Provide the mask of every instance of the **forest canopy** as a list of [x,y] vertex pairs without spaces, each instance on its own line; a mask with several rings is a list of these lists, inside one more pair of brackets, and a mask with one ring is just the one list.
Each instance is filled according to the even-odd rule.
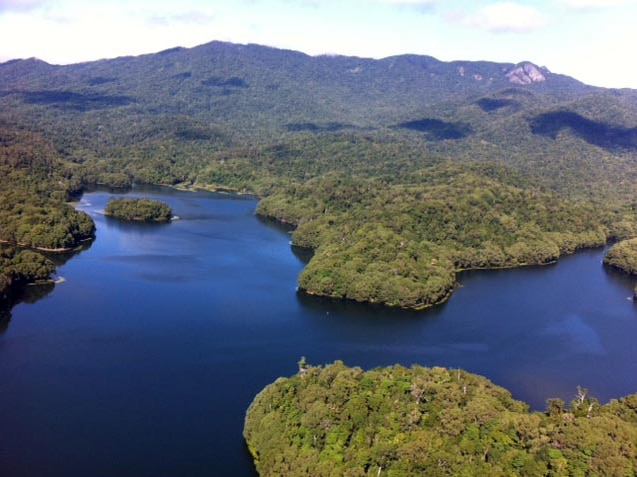
[[546,412],[530,412],[526,404],[512,398],[509,392],[484,378],[461,370],[415,366],[407,368],[398,365],[367,371],[338,362],[325,366],[310,366],[302,359],[298,375],[276,380],[257,395],[246,414],[244,436],[261,477],[296,476],[403,476],[567,476],[590,475],[621,476],[634,475],[637,469],[637,395],[631,395],[602,406],[581,387],[574,391],[574,400],[567,406],[561,399],[549,399]]
[[608,218],[586,203],[562,199],[553,194],[507,184],[505,179],[488,177],[492,164],[469,167],[455,164],[443,163],[420,171],[407,182],[393,184],[373,178],[362,178],[340,174],[329,174],[264,198],[256,209],[259,214],[297,225],[291,241],[294,245],[313,249],[316,253],[299,277],[299,287],[307,293],[417,309],[437,304],[448,298],[454,287],[456,272],[467,269],[496,268],[552,263],[560,256],[584,247],[602,246],[611,234]]
[[[33,59],[0,64],[0,177],[8,197],[3,232],[32,245],[59,249],[87,234],[87,219],[72,220],[61,203],[91,184],[124,188],[143,183],[253,193],[262,199],[257,213],[294,225],[293,244],[315,251],[298,281],[300,289],[311,294],[417,309],[443,302],[452,293],[458,271],[470,268],[494,268],[549,263],[579,248],[602,245],[608,239],[637,238],[637,171],[634,142],[637,119],[637,94],[627,90],[604,90],[544,70],[545,82],[521,85],[510,82],[520,65],[488,62],[442,62],[430,57],[406,55],[379,60],[328,56],[315,57],[261,46],[214,42],[194,48],[171,49],[168,53],[99,61],[80,65],[53,66]],[[44,213],[41,201],[60,209],[61,214]],[[133,219],[147,216],[130,211],[122,215]],[[24,197],[37,198],[37,207]],[[24,220],[24,212],[38,218]]]
[[88,214],[78,211],[68,204],[80,187],[79,181],[72,175],[51,142],[39,133],[3,122],[0,116],[0,242],[3,246],[0,255],[0,299],[11,288],[48,279],[55,270],[53,263],[40,252],[54,253],[70,251],[81,247],[95,237],[95,224]]
[[124,198],[110,198],[105,208],[104,212],[108,216],[122,220],[144,222],[169,222],[172,217],[172,208],[167,204],[161,201],[143,198],[136,198],[132,199]]
[[610,247],[604,258],[604,263],[632,275],[637,275],[637,237],[619,242]]

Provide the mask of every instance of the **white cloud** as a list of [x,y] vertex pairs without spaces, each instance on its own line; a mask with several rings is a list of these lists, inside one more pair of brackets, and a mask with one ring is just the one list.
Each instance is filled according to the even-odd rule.
[[495,32],[526,33],[542,28],[547,22],[545,18],[539,11],[532,7],[512,2],[502,2],[485,6],[472,15],[466,16],[461,20],[464,24],[489,31]]
[[[177,46],[193,46],[210,41],[217,36],[213,30],[213,12],[197,10],[197,21],[192,22],[193,10],[185,10],[180,13],[155,8],[150,16],[150,10],[131,3],[128,7],[95,2],[89,5],[83,5],[71,11],[62,9],[54,13],[46,11],[36,14],[17,12],[0,15],[0,56],[16,58],[37,57],[52,63],[71,63],[109,57],[149,53]],[[30,33],[36,31],[37,35]]]
[[5,13],[9,11],[26,11],[31,10],[37,8],[46,4],[48,0],[0,0],[0,14]]
[[376,2],[381,3],[393,5],[406,6],[432,6],[439,2],[439,0],[375,0]]
[[599,9],[618,6],[628,4],[633,4],[637,2],[630,0],[560,0],[560,3],[570,9],[575,10],[588,10]]
[[179,23],[193,25],[204,25],[209,24],[215,20],[215,15],[204,11],[191,11],[187,11],[180,13],[158,16],[150,16],[147,22],[153,25],[169,26],[174,25]]

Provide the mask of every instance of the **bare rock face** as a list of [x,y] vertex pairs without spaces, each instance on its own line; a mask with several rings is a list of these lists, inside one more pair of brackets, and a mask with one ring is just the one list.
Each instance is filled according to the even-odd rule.
[[534,83],[546,81],[546,78],[539,67],[530,62],[526,62],[517,65],[510,71],[506,75],[511,83],[522,85],[526,85]]

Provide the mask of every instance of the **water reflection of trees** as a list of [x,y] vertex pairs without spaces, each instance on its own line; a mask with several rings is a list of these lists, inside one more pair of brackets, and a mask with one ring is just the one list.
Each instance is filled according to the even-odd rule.
[[607,265],[603,265],[603,269],[608,280],[615,283],[619,284],[623,288],[627,290],[631,297],[633,293],[637,293],[637,288],[635,288],[636,282],[636,277],[627,273],[623,271]]
[[5,298],[0,300],[0,334],[5,333],[7,330],[12,317],[12,308],[21,303],[32,304],[47,296],[54,290],[55,285],[52,281],[48,283],[28,285],[20,289],[9,292]]
[[[12,309],[17,305],[21,303],[32,304],[51,294],[55,287],[55,283],[53,281],[45,283],[31,284],[12,289],[5,295],[0,297],[0,334],[4,334],[7,330],[12,317]],[[92,246],[93,241],[85,243],[82,248],[71,252],[61,253],[50,253],[44,254],[47,258],[53,262],[56,267],[60,267],[67,263],[71,258],[75,257]]]

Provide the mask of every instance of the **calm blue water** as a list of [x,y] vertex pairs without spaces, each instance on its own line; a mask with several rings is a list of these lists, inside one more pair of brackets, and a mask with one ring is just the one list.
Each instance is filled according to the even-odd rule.
[[254,199],[159,189],[137,189],[129,195],[159,198],[168,202],[182,219],[167,225],[122,224],[100,215],[110,193],[86,193],[79,207],[93,215],[99,229],[94,244],[58,269],[66,280],[38,302],[14,306],[10,323],[0,338],[0,475],[5,476],[255,476],[252,464],[241,436],[244,413],[256,392],[279,376],[293,375],[302,354],[314,365],[339,360],[365,368],[393,364],[461,367],[488,377],[537,409],[543,409],[548,396],[572,400],[577,384],[588,388],[601,402],[637,391],[637,308],[631,300],[633,281],[601,267],[602,249],[582,252],[547,267],[467,273],[461,276],[462,285],[447,304],[425,312],[409,313],[296,296],[296,278],[304,264],[290,250],[288,233],[254,217]]

